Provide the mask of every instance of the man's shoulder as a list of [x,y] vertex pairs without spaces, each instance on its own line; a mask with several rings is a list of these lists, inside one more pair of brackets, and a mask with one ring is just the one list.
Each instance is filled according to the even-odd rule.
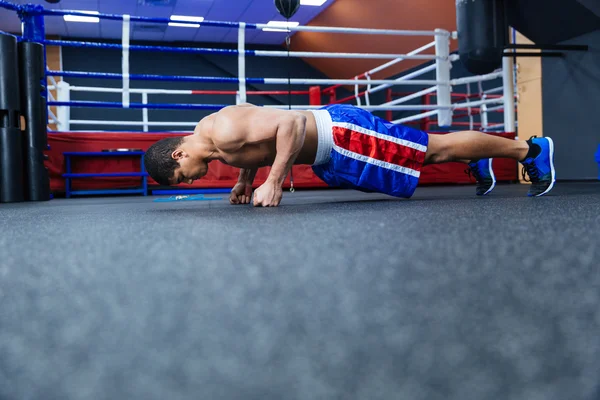
[[253,108],[257,109],[262,107],[258,106],[248,103],[242,103],[240,104],[234,105],[230,105],[223,108],[217,113],[219,114],[224,113],[235,112],[246,111]]
[[217,113],[215,115],[210,131],[210,135],[215,143],[218,144],[225,145],[233,141],[235,142],[242,139],[244,134],[244,121],[245,119],[244,114],[238,106],[229,106],[222,109]]
[[215,119],[214,123],[218,128],[231,129],[237,125],[244,125],[244,120],[264,109],[263,107],[247,104],[237,105],[227,106],[223,108],[215,114]]

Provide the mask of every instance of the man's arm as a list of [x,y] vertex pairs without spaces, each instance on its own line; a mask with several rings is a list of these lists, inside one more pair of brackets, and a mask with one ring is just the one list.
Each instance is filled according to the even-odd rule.
[[233,187],[230,196],[230,204],[246,204],[250,203],[251,198],[252,194],[252,185],[257,171],[257,167],[252,169],[241,169],[239,175],[237,184]]
[[306,117],[300,113],[257,107],[253,109],[249,108],[225,109],[219,112],[214,124],[215,128],[212,134],[213,143],[222,151],[232,153],[236,152],[247,144],[256,144],[275,141],[276,152],[269,176],[264,184],[255,191],[254,198],[254,205],[271,206],[277,206],[281,200],[282,194],[281,186],[300,152],[304,142],[306,131]]
[[293,118],[286,119],[279,124],[276,135],[276,155],[268,179],[277,185],[281,186],[289,172],[302,148],[304,142],[306,130],[306,117],[300,114],[293,114]]
[[240,169],[240,173],[238,179],[238,183],[244,183],[250,185],[252,185],[256,175],[258,168],[255,168],[251,169]]

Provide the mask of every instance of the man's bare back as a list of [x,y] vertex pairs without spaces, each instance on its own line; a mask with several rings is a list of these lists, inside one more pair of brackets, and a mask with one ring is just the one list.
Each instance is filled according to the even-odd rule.
[[240,168],[251,169],[272,165],[277,155],[277,147],[278,131],[281,127],[300,116],[305,117],[305,134],[300,150],[293,164],[312,164],[315,159],[317,148],[317,129],[314,115],[308,111],[292,111],[246,105],[227,107],[201,120],[195,130],[194,134],[214,143],[220,157],[219,160],[229,165]]

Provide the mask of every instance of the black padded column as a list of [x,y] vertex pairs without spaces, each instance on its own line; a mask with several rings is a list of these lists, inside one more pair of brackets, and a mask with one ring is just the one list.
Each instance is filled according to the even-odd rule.
[[22,134],[20,130],[20,104],[19,87],[17,41],[13,35],[0,34],[0,203],[24,201],[23,180],[22,145]]
[[44,50],[42,44],[30,42],[20,42],[19,47],[19,63],[22,95],[21,96],[21,112],[26,121],[26,128],[24,142],[25,189],[27,199],[33,201],[42,201],[50,199],[50,185],[48,171],[44,164],[44,152],[47,147],[47,112],[45,94],[46,89],[44,79]]

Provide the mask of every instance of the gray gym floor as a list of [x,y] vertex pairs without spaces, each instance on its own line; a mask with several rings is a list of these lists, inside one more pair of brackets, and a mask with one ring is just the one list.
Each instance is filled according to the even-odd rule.
[[362,399],[443,400],[490,399],[600,399],[600,183],[559,183],[551,195],[534,199],[525,197],[527,186],[501,185],[487,198],[474,197],[474,187],[421,187],[410,201],[340,190],[287,192],[280,208],[260,209],[214,201],[157,203],[142,197],[74,199],[0,206],[0,399],[261,399]]

